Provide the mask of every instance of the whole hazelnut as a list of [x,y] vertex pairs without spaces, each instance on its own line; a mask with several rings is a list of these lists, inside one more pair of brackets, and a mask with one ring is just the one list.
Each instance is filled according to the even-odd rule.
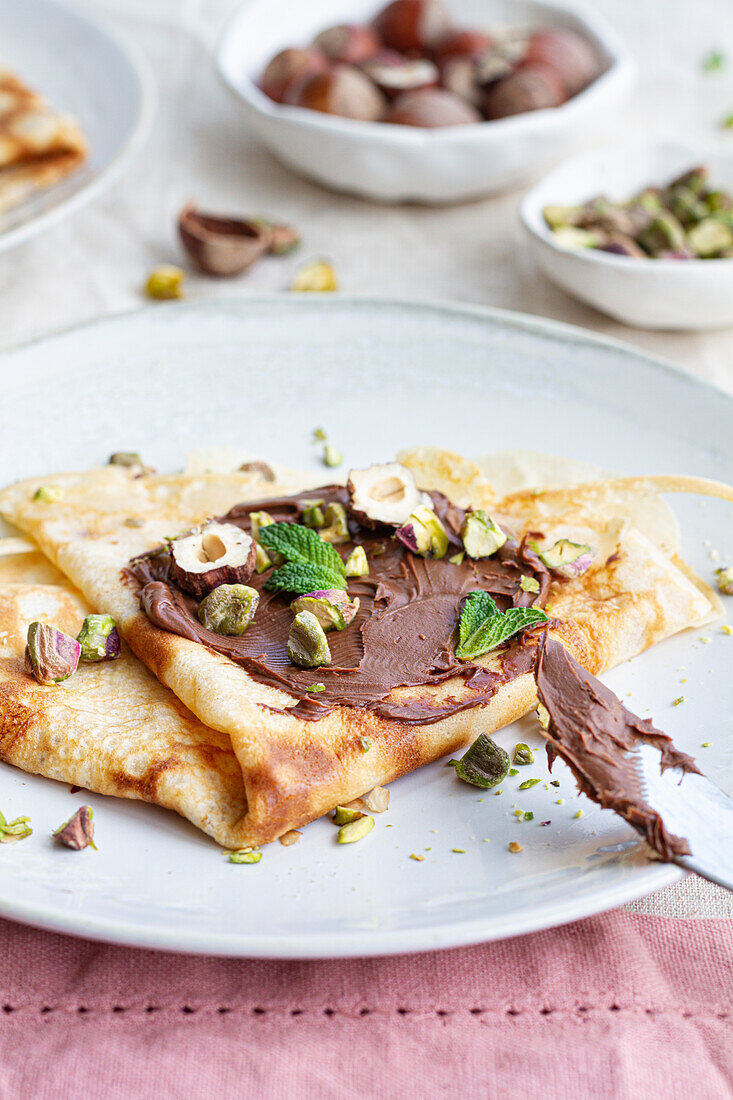
[[473,30],[454,30],[440,41],[434,50],[434,57],[438,63],[448,59],[457,57],[475,59],[487,51],[494,44],[491,36],[484,32]]
[[332,62],[341,63],[358,64],[374,56],[381,47],[381,41],[373,29],[367,26],[352,24],[343,24],[326,29],[315,38],[313,45],[322,51]]
[[470,57],[462,56],[452,56],[439,62],[440,83],[445,89],[479,107],[482,103],[483,91],[479,82],[476,61]]
[[386,106],[384,98],[373,82],[358,69],[347,65],[339,65],[328,73],[315,75],[291,88],[286,95],[285,103],[333,115],[365,121],[378,121],[382,116]]
[[401,55],[394,55],[399,57],[399,62],[382,63],[378,62],[366,63],[362,68],[365,73],[388,98],[392,99],[405,91],[437,86],[439,82],[439,72],[437,66],[429,59],[418,59],[412,60]]
[[296,81],[301,81],[310,76],[328,71],[330,65],[325,55],[313,47],[307,48],[289,48],[278,53],[268,64],[262,77],[261,86],[263,92],[277,103],[283,103],[288,88]]
[[562,29],[550,29],[532,33],[524,60],[529,63],[537,63],[546,65],[554,69],[562,84],[568,97],[575,95],[585,87],[597,76],[599,69],[599,60],[590,43],[574,31]]
[[384,121],[393,124],[432,128],[460,125],[481,122],[481,115],[471,104],[450,92],[439,88],[429,88],[404,93],[397,98],[385,116]]
[[488,87],[484,99],[484,109],[488,119],[497,119],[524,113],[535,110],[560,106],[566,99],[565,91],[554,69],[544,65],[526,63],[508,76],[495,82]]
[[442,0],[394,0],[377,15],[373,25],[388,48],[408,53],[424,53],[439,43],[449,31],[451,22],[450,15]]

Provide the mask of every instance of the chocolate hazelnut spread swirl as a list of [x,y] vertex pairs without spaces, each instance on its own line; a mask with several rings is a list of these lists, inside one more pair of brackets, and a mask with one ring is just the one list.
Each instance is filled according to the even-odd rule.
[[[261,593],[255,620],[240,637],[226,637],[209,631],[198,622],[196,601],[172,583],[167,551],[133,560],[124,573],[138,591],[142,609],[156,626],[202,644],[240,664],[257,681],[282,690],[298,700],[287,712],[315,721],[339,706],[366,708],[381,717],[414,724],[430,723],[485,702],[504,684],[533,669],[537,635],[524,634],[499,650],[500,668],[492,671],[455,657],[454,638],[463,598],[474,589],[489,591],[502,611],[512,606],[544,605],[551,575],[531,548],[510,538],[494,557],[474,561],[465,557],[461,564],[413,555],[386,528],[368,529],[349,515],[351,542],[339,547],[345,559],[356,544],[365,549],[370,574],[348,580],[349,597],[361,601],[355,620],[344,630],[328,633],[332,664],[311,670],[298,668],[287,659],[286,644],[292,619],[291,597],[265,590],[268,572],[247,581]],[[343,487],[329,486],[298,495],[238,505],[218,521],[250,531],[250,513],[265,510],[277,521],[299,521],[301,511],[313,497],[350,508],[349,492]],[[469,698],[418,699],[390,697],[395,688],[439,684],[459,675],[471,690]],[[461,546],[458,536],[464,513],[440,494],[432,493],[434,508],[457,548]],[[538,580],[539,596],[520,589],[521,575]],[[317,682],[326,689],[314,696],[305,690]]]
[[571,768],[582,791],[595,802],[618,813],[643,835],[651,847],[666,861],[691,852],[685,839],[669,834],[660,816],[645,800],[634,753],[643,741],[660,749],[662,770],[674,766],[685,772],[700,773],[692,757],[678,750],[668,736],[654,727],[649,719],[642,719],[626,709],[614,693],[584,669],[560,643],[548,636],[545,630],[539,644],[536,671],[538,695],[549,716],[547,752],[550,769],[556,755],[561,756]]

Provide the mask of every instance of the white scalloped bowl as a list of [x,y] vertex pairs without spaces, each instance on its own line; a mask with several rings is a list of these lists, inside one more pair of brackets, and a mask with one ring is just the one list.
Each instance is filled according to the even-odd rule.
[[541,213],[546,205],[575,205],[602,193],[613,199],[625,199],[649,184],[663,184],[697,163],[710,166],[712,183],[733,193],[733,154],[721,149],[706,149],[672,142],[638,143],[603,148],[572,158],[556,168],[525,196],[520,213],[531,251],[546,276],[576,298],[631,326],[662,330],[700,330],[733,326],[733,259],[683,260],[632,259],[592,249],[566,249],[557,244]]
[[504,190],[531,179],[600,124],[600,120],[626,96],[633,82],[635,67],[613,32],[593,13],[537,0],[448,0],[457,24],[479,26],[506,25],[571,27],[593,42],[602,60],[602,72],[589,87],[562,106],[495,121],[432,130],[358,121],[273,103],[256,84],[269,59],[286,46],[308,44],[319,31],[338,22],[369,21],[384,4],[376,0],[251,0],[234,15],[220,39],[216,64],[225,83],[235,95],[251,128],[278,158],[297,171],[329,187],[383,201],[457,202]]

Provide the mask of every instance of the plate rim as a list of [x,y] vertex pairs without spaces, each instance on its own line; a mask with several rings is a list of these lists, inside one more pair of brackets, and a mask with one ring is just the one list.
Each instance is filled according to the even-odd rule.
[[[638,899],[681,880],[688,872],[676,866],[650,860],[639,879],[598,887],[587,897],[544,903],[540,910],[512,916],[512,933],[506,935],[506,916],[486,916],[427,928],[382,930],[375,934],[363,929],[339,933],[312,933],[284,942],[281,935],[195,931],[145,924],[129,920],[58,911],[49,906],[14,898],[0,898],[0,915],[42,929],[130,947],[215,956],[285,959],[314,959],[385,956],[439,950],[511,938],[580,920]],[[225,308],[252,314],[266,305],[298,304],[298,308],[386,307],[445,314],[487,321],[496,325],[586,345],[605,347],[631,356],[679,382],[710,391],[716,398],[726,397],[733,408],[733,396],[715,384],[617,338],[552,319],[496,307],[445,300],[364,295],[338,295],[319,297],[307,294],[280,293],[267,295],[225,296],[166,303],[163,317]],[[54,340],[155,315],[162,307],[145,305],[49,330],[0,351],[0,368],[4,360]]]
[[157,109],[157,87],[150,64],[140,48],[127,37],[117,33],[104,17],[99,18],[61,0],[44,0],[49,4],[63,11],[70,20],[84,25],[113,43],[129,65],[139,87],[140,105],[134,126],[124,142],[109,162],[100,172],[74,192],[47,210],[41,212],[0,235],[0,254],[28,241],[45,229],[72,215],[97,198],[115,182],[128,162],[143,145],[150,133]]

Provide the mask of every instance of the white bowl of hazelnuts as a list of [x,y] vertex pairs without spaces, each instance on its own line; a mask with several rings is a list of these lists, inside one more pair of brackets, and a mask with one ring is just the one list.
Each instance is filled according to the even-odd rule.
[[241,103],[250,124],[269,149],[289,166],[329,187],[383,201],[457,202],[508,189],[538,174],[584,135],[598,128],[601,117],[631,90],[635,66],[610,29],[593,14],[539,0],[392,0],[380,9],[378,0],[250,0],[232,19],[219,42],[217,67]]

